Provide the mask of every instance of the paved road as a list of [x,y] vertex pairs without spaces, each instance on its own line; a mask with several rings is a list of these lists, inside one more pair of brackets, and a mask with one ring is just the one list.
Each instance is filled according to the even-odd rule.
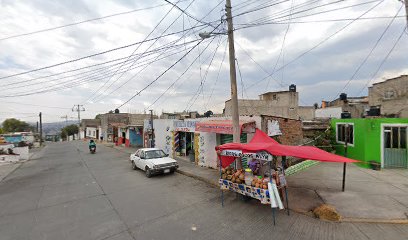
[[260,205],[255,201],[243,202],[229,194],[224,208],[220,207],[219,191],[204,183],[176,173],[172,175],[162,176],[147,179],[142,171],[131,170],[127,155],[111,148],[98,146],[98,153],[94,155],[88,154],[86,144],[81,142],[51,144],[45,149],[43,155],[24,164],[0,183],[0,240],[76,239],[107,239],[111,240],[150,239],[276,239],[408,239],[408,225],[335,223],[321,221],[294,213],[289,216],[279,212],[277,225],[273,227],[270,207]]

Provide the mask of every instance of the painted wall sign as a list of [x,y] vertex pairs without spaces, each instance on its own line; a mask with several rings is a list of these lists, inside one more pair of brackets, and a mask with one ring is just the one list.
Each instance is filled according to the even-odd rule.
[[174,131],[191,132],[195,132],[196,128],[196,125],[197,121],[175,121],[173,122],[174,126]]
[[282,133],[279,126],[279,122],[275,120],[268,120],[268,136],[273,136],[282,135]]

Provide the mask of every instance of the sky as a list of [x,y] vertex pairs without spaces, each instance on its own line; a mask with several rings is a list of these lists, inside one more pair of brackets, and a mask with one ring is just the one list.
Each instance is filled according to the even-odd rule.
[[[82,118],[94,118],[97,113],[104,113],[119,108],[121,112],[142,113],[153,109],[155,113],[189,110],[203,113],[208,110],[221,113],[225,103],[230,97],[229,60],[227,44],[225,13],[225,2],[214,0],[171,0],[177,7],[164,0],[149,1],[133,0],[98,1],[92,0],[62,1],[30,0],[0,0],[0,122],[12,117],[31,122],[38,121],[38,113],[42,112],[44,122],[65,121],[64,116],[71,120],[77,118],[77,112],[72,111],[73,105],[83,105]],[[403,32],[406,25],[404,4],[397,0],[250,0],[242,1],[232,0],[238,91],[239,98],[257,99],[260,94],[270,91],[287,90],[290,84],[296,84],[300,98],[299,105],[310,106],[317,102],[336,99],[342,91],[351,96],[365,96],[371,84],[408,73],[408,31]],[[201,39],[199,33],[210,33],[210,38]]]

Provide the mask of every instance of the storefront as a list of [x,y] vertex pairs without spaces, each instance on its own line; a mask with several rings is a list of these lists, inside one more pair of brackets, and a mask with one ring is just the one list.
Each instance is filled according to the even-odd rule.
[[174,145],[175,153],[178,156],[185,156],[194,155],[195,128],[197,121],[191,121],[187,120],[185,121],[179,120],[177,120],[173,122],[174,130],[174,139],[175,147]]
[[126,139],[126,146],[131,147],[142,147],[143,145],[143,126],[129,125],[128,126],[128,131],[127,136],[130,138]]

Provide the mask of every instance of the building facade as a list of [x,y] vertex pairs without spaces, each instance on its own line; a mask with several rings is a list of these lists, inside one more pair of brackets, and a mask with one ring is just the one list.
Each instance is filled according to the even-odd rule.
[[[232,122],[230,117],[212,117],[210,118],[186,119],[185,120],[169,119],[158,119],[154,120],[155,147],[161,148],[168,154],[176,158],[179,157],[195,162],[195,164],[206,167],[214,168],[218,168],[218,159],[215,151],[215,147],[222,144],[228,143],[233,141],[232,128]],[[240,138],[242,143],[248,143],[252,138],[257,127],[284,144],[295,145],[301,142],[303,137],[302,132],[302,123],[298,120],[263,115],[261,116],[240,116],[241,136]],[[147,136],[144,142],[146,147],[150,147],[150,140]],[[145,121],[145,131],[148,132],[150,127],[148,121]]]
[[[238,99],[238,107],[240,115],[244,115],[248,116],[252,115],[256,116],[265,115],[276,116],[293,119],[314,119],[314,108],[312,107],[299,106],[298,102],[299,100],[298,92],[296,92],[296,89],[292,89],[288,91],[269,92],[259,95],[259,99]],[[231,116],[232,112],[231,100],[225,101],[225,107],[224,112],[225,116]]]
[[388,117],[393,117],[408,118],[408,75],[404,75],[374,84],[368,88],[369,94],[369,105],[373,107],[379,107],[381,115]]
[[361,118],[359,119],[332,119],[331,125],[336,143],[336,153],[340,155],[344,155],[346,142],[347,142],[347,156],[353,159],[362,161],[359,165],[366,167],[380,166],[382,168],[408,168],[407,154],[408,118]]

